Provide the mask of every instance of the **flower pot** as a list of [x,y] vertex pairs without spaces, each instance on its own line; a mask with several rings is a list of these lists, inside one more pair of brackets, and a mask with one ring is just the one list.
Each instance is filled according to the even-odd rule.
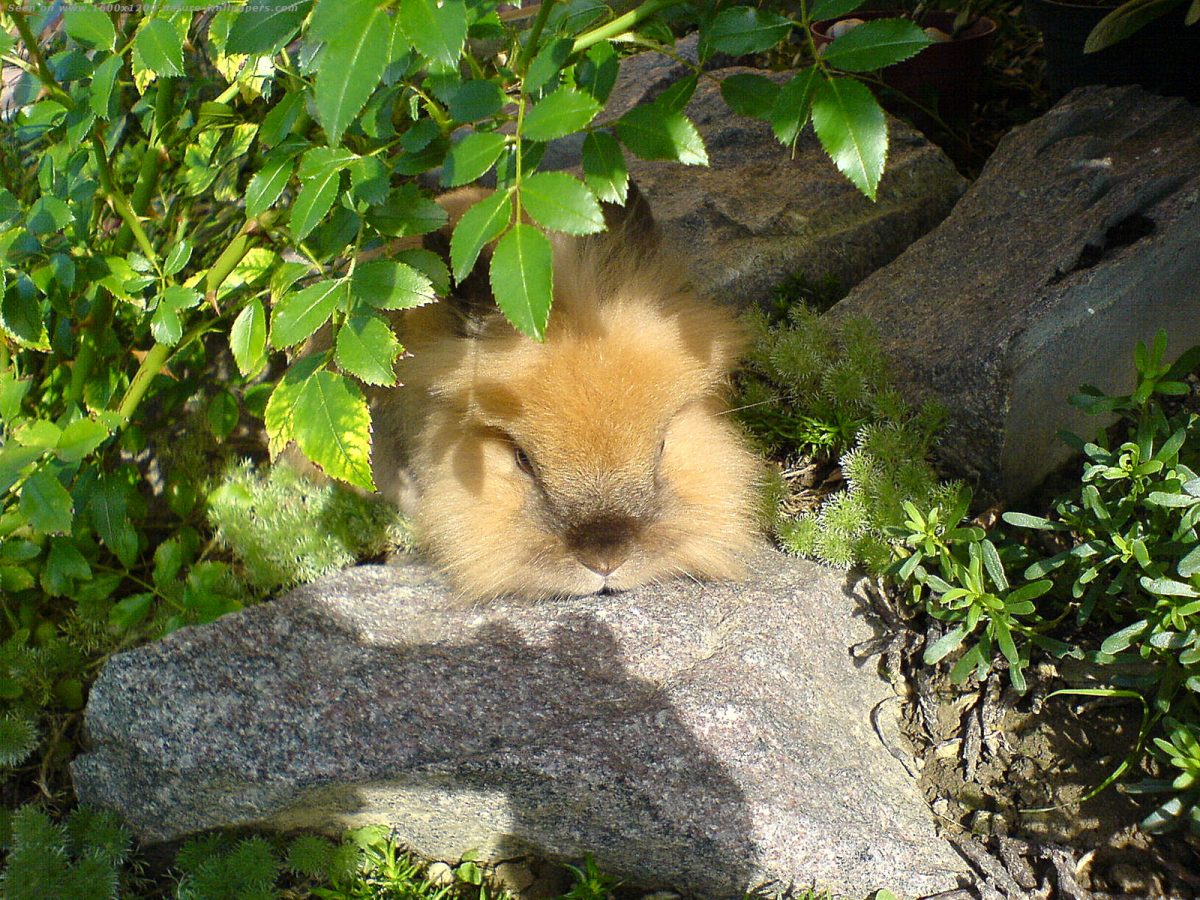
[[1117,85],[1139,84],[1160,94],[1186,97],[1194,102],[1200,102],[1200,25],[1184,25],[1185,4],[1152,21],[1132,35],[1096,53],[1084,54],[1083,47],[1093,28],[1113,7],[1088,6],[1051,0],[1025,0],[1027,19],[1042,32],[1046,64],[1046,87],[1058,97],[1076,87],[1093,84]]
[[[927,107],[935,107],[944,118],[966,118],[972,109],[985,62],[997,28],[996,23],[981,16],[954,40],[930,44],[913,57],[880,70],[880,75],[887,85],[907,97]],[[948,12],[933,11],[926,13],[919,24],[923,27],[935,27],[947,33],[952,31],[955,15]],[[831,41],[827,34],[828,30],[838,19],[813,23],[813,37],[818,49]],[[894,17],[896,13],[880,12],[855,12],[852,17],[865,20]]]

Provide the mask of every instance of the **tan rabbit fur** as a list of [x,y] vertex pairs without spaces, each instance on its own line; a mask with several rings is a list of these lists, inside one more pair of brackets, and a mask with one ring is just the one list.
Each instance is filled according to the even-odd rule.
[[[490,305],[460,299],[405,312],[396,327],[409,355],[396,366],[401,386],[373,392],[375,476],[380,489],[394,497],[416,522],[418,541],[466,597],[540,599],[624,589],[677,576],[724,580],[742,574],[742,558],[758,541],[754,513],[758,464],[727,415],[728,378],[744,346],[744,336],[730,312],[696,298],[677,262],[663,250],[643,200],[633,191],[626,209],[606,208],[610,231],[583,239],[554,235],[554,296],[544,344],[520,335]],[[453,221],[481,192],[468,190],[443,199]]]

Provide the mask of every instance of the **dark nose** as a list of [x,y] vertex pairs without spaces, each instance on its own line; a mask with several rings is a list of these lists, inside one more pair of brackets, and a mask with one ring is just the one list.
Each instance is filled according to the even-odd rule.
[[567,543],[576,559],[583,565],[600,575],[606,577],[619,568],[630,557],[634,541],[641,529],[641,524],[637,518],[617,515],[605,515],[593,518],[571,529],[567,537]]

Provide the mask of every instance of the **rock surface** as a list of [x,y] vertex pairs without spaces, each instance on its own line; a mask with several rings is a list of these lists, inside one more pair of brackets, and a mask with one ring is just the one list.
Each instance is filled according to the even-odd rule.
[[1089,438],[1101,423],[1066,403],[1082,384],[1093,384],[1111,393],[1128,393],[1134,381],[1133,348],[1138,339],[1150,344],[1159,328],[1168,331],[1170,359],[1200,340],[1200,111],[1181,100],[1159,98],[1135,87],[1079,89],[1039,119],[1007,135],[975,183],[943,223],[858,287],[830,313],[836,316],[864,316],[876,322],[899,386],[912,400],[939,399],[951,412],[942,448],[950,459],[1002,497],[1019,500],[1071,454],[1055,435],[1063,427]]
[[[630,174],[642,189],[665,232],[688,254],[697,287],[715,298],[745,306],[766,300],[787,277],[799,274],[815,284],[830,275],[846,289],[896,257],[908,245],[942,221],[965,189],[966,182],[940,150],[907,124],[889,117],[890,149],[887,170],[874,203],[865,197],[838,171],[822,149],[810,125],[802,131],[793,154],[777,141],[768,122],[735,115],[721,99],[719,81],[750,69],[727,66],[702,79],[685,111],[702,136],[711,162],[707,167],[627,158]],[[652,101],[671,85],[691,73],[691,69],[659,54],[647,52],[627,58],[600,121],[614,121],[639,103]],[[544,168],[571,168],[579,166],[581,136],[553,146],[543,163]],[[694,61],[696,37],[680,40],[676,52]],[[757,72],[783,81],[790,73]]]
[[419,566],[355,568],[268,603],[112,658],[92,690],[85,721],[91,750],[72,764],[80,800],[115,807],[143,839],[169,839],[219,825],[314,826],[332,830],[370,822],[390,822],[403,840],[427,857],[452,860],[473,847],[489,860],[531,852],[550,858],[577,858],[588,851],[611,873],[709,898],[731,897],[765,881],[824,885],[859,897],[879,887],[914,896],[952,887],[961,864],[939,837],[895,740],[895,698],[870,665],[855,664],[848,648],[875,635],[864,602],[846,586],[846,574],[764,552],[755,580],[745,585],[668,584],[634,592],[531,606],[455,607],[435,577]]

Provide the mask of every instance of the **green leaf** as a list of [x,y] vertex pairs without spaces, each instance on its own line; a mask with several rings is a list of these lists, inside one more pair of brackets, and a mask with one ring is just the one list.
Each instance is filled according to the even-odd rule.
[[259,130],[259,140],[265,147],[276,147],[291,131],[305,107],[305,91],[296,90],[286,94],[265,116]]
[[395,237],[413,236],[434,231],[446,224],[448,218],[445,209],[435,202],[420,195],[415,184],[405,184],[391,194],[386,202],[372,209],[368,214],[368,221],[383,234]]
[[597,131],[588,134],[583,143],[582,156],[582,164],[585,180],[597,198],[602,201],[623,204],[626,200],[629,179],[626,163],[617,140],[605,132]]
[[459,219],[451,238],[450,259],[455,282],[461,282],[470,274],[483,247],[498,237],[504,231],[512,217],[512,207],[509,194],[497,191],[475,204]]
[[545,234],[533,226],[519,221],[497,244],[491,261],[490,280],[497,304],[510,323],[521,332],[537,340],[543,340],[553,294],[551,245]]
[[599,204],[586,185],[564,172],[538,172],[524,180],[519,193],[522,209],[537,223],[547,229],[574,235],[590,234],[605,230],[605,220]]
[[1177,571],[1180,576],[1185,578],[1189,578],[1200,571],[1200,546],[1196,546],[1183,557],[1179,561],[1177,565]]
[[326,359],[323,354],[313,354],[300,358],[290,366],[271,392],[264,409],[264,422],[268,437],[268,444],[271,455],[275,457],[291,442],[295,440],[293,414],[296,400],[303,385],[311,375],[325,364]]
[[53,538],[47,560],[40,579],[41,586],[50,594],[56,596],[63,596],[72,592],[76,582],[89,580],[92,575],[91,567],[74,542],[66,538]]
[[127,568],[131,568],[136,561],[138,542],[137,535],[128,519],[127,512],[127,493],[130,489],[128,485],[106,477],[91,495],[90,508],[95,529],[100,538]]
[[[492,116],[501,110],[506,100],[505,94],[497,82],[486,80],[472,80],[463,84],[454,95],[448,106],[451,117],[458,122],[473,122]],[[526,91],[532,90],[526,79]]]
[[19,345],[33,350],[48,351],[50,347],[41,301],[32,296],[28,296],[17,290],[8,290],[0,301],[0,329]]
[[109,622],[119,633],[126,632],[134,628],[145,620],[153,607],[154,596],[150,591],[129,596],[117,602],[109,614]]
[[246,377],[252,377],[258,373],[266,363],[266,343],[267,331],[265,314],[260,300],[253,297],[239,313],[231,328],[230,335],[230,346],[239,370]]
[[926,649],[922,660],[928,665],[932,665],[940,661],[962,645],[967,633],[966,628],[959,624]]
[[990,540],[984,540],[979,543],[981,549],[983,562],[991,579],[998,589],[1007,590],[1009,586],[1002,562],[994,545]]
[[506,135],[495,133],[475,133],[469,134],[457,143],[446,157],[441,180],[442,185],[448,187],[458,186],[474,181],[488,171],[495,162],[507,143]]
[[680,112],[665,112],[653,103],[635,107],[620,118],[616,124],[621,140],[629,150],[642,159],[670,159],[689,165],[708,165],[708,156],[702,140],[694,125]]
[[818,86],[813,98],[812,115],[815,130],[822,145],[840,171],[871,200],[875,200],[879,181],[882,175],[887,155],[888,141],[886,118],[876,99],[862,83],[852,78],[836,77],[824,81]]
[[432,302],[437,298],[430,278],[411,266],[400,262],[388,260],[375,260],[357,266],[351,278],[351,295],[378,309],[394,310],[412,308]]
[[775,13],[752,7],[725,8],[714,18],[705,33],[706,40],[717,50],[736,56],[758,53],[773,47],[787,36],[793,26],[791,21]]
[[1126,649],[1138,638],[1147,632],[1150,628],[1150,624],[1147,620],[1142,619],[1124,628],[1105,639],[1101,645],[1101,650],[1107,654],[1114,655]]
[[182,324],[176,310],[169,305],[160,303],[155,310],[151,319],[151,332],[156,342],[169,346],[173,346],[182,338]]
[[26,224],[29,230],[35,234],[50,234],[62,231],[71,222],[73,217],[70,208],[64,201],[57,197],[45,195],[38,198],[31,206]]
[[1150,593],[1161,596],[1200,597],[1200,591],[1190,585],[1167,578],[1152,579],[1146,576],[1140,576],[1139,583],[1144,589]]
[[160,76],[181,76],[185,73],[182,49],[182,40],[178,30],[171,21],[161,18],[144,19],[134,40],[133,51],[134,67],[148,70]]
[[572,53],[574,42],[571,38],[558,38],[542,46],[531,64],[525,77],[523,89],[528,94],[534,94],[540,90],[557,75]]
[[241,11],[230,28],[225,47],[226,53],[243,54],[270,54],[281,48],[295,35],[312,7],[312,0],[303,0],[297,3],[257,4]]
[[1002,516],[1003,521],[1014,526],[1039,530],[1049,530],[1060,531],[1065,529],[1064,525],[1042,517],[1018,512],[1005,512]]
[[810,16],[813,22],[840,18],[859,8],[864,0],[817,0],[810,9]]
[[168,276],[175,275],[185,267],[190,260],[193,249],[191,242],[185,239],[173,242],[163,265],[163,273]]
[[865,72],[877,70],[912,57],[932,42],[920,27],[908,20],[886,18],[867,21],[840,36],[826,47],[821,60],[828,65],[850,72]]
[[1131,0],[1120,5],[1098,22],[1089,35],[1084,45],[1084,53],[1088,54],[1100,51],[1134,34],[1145,25],[1180,5],[1181,0]]
[[0,447],[0,494],[7,492],[20,477],[24,469],[44,454],[43,448],[23,446],[13,442],[9,442]]
[[356,19],[349,20],[327,44],[323,63],[316,77],[315,102],[319,119],[324,127],[330,144],[337,144],[349,125],[361,111],[378,84],[388,61],[391,37],[390,17],[382,10],[370,6],[368,15],[361,23]]
[[210,432],[219,440],[224,440],[232,433],[238,422],[240,415],[240,409],[237,399],[230,391],[223,389],[216,392],[210,399],[207,405],[205,419]]
[[1043,595],[1053,587],[1053,581],[1049,579],[1044,579],[1026,584],[1014,590],[1006,596],[1005,603],[1009,606],[1015,606]]
[[399,14],[403,30],[407,38],[420,53],[448,66],[456,66],[462,52],[468,29],[466,6],[461,0],[446,0],[439,4],[438,0],[400,0]]
[[246,216],[251,219],[270,208],[280,197],[292,173],[294,166],[292,157],[280,157],[266,160],[262,168],[252,178],[246,192]]
[[37,471],[28,478],[22,488],[20,499],[20,511],[34,529],[45,534],[65,534],[70,532],[73,520],[73,506],[70,494],[53,474],[46,471]]
[[526,112],[523,125],[523,135],[527,140],[547,141],[580,131],[590,123],[602,106],[591,94],[568,87],[562,87],[545,97]]
[[283,349],[296,345],[307,339],[328,320],[340,302],[344,307],[348,288],[345,279],[320,281],[302,290],[286,294],[275,307],[272,313],[270,340],[273,347]]
[[323,218],[333,204],[340,186],[340,172],[356,158],[353,154],[342,153],[333,148],[317,147],[305,154],[300,163],[299,175],[302,185],[300,192],[293,204],[291,222],[292,231],[297,240],[303,240]]
[[56,444],[55,451],[60,460],[70,463],[79,462],[94,451],[107,440],[111,433],[109,427],[94,419],[84,418],[67,425],[63,430]]
[[578,87],[582,88],[602,104],[607,101],[615,84],[619,69],[619,62],[616,52],[610,42],[602,41],[591,48],[586,55],[575,67],[575,79]]
[[375,316],[358,316],[350,318],[337,333],[335,360],[340,368],[364,382],[374,385],[390,386],[395,384],[394,364],[402,348],[391,329],[384,321]]
[[370,463],[370,415],[366,401],[359,388],[342,375],[327,371],[316,371],[302,383],[297,393],[293,410],[293,426],[295,438],[305,456],[329,475],[369,491],[375,490]]
[[768,119],[781,90],[779,85],[764,76],[750,73],[739,73],[721,80],[721,95],[729,107],[735,114],[761,119]]
[[77,7],[72,7],[63,13],[63,26],[69,36],[93,48],[110,50],[114,48],[116,33],[109,15],[100,10]]

